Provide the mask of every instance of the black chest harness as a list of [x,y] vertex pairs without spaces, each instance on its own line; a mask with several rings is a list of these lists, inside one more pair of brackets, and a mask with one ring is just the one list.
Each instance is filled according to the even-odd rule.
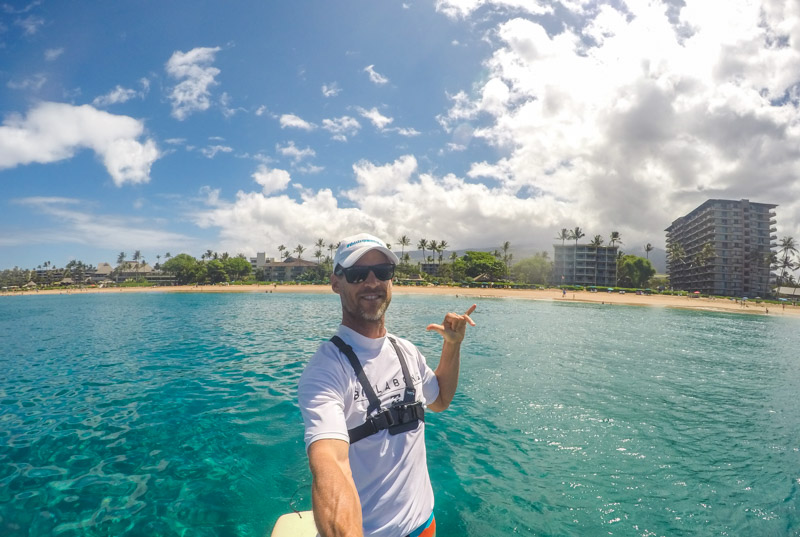
[[386,409],[382,409],[380,401],[368,380],[360,363],[352,348],[336,335],[330,339],[348,359],[355,372],[369,403],[367,411],[368,418],[365,423],[348,430],[351,445],[357,441],[377,433],[388,428],[389,434],[394,435],[416,429],[420,422],[424,422],[424,408],[421,401],[416,401],[416,391],[404,355],[395,340],[388,337],[399,359],[405,383],[405,387],[403,400],[395,402]]

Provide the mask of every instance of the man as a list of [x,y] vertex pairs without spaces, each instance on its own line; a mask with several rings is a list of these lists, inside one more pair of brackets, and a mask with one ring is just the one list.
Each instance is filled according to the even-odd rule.
[[322,344],[310,361],[300,379],[298,397],[305,424],[305,441],[312,477],[312,502],[317,529],[322,537],[378,537],[435,537],[434,499],[427,468],[424,434],[424,404],[430,411],[441,412],[449,406],[457,388],[461,346],[467,323],[475,325],[469,316],[477,307],[473,304],[464,315],[448,313],[441,325],[431,324],[426,329],[438,332],[444,339],[439,366],[432,372],[419,350],[411,343],[388,333],[385,327],[385,314],[392,297],[392,277],[399,258],[377,238],[368,234],[359,234],[342,240],[334,258],[334,272],[331,277],[332,290],[341,297],[342,321],[334,338]]

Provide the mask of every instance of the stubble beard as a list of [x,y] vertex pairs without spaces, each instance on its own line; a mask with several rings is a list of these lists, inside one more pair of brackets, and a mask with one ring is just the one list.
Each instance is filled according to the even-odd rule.
[[388,307],[391,299],[385,298],[380,305],[377,310],[373,313],[368,312],[362,309],[359,309],[359,313],[363,321],[374,322],[379,321],[383,318]]

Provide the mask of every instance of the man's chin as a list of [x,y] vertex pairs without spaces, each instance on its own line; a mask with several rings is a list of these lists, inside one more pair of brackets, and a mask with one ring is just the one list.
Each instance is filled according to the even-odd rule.
[[373,322],[380,321],[384,316],[385,312],[388,307],[388,301],[383,301],[376,311],[369,311],[361,310],[361,316],[363,320]]

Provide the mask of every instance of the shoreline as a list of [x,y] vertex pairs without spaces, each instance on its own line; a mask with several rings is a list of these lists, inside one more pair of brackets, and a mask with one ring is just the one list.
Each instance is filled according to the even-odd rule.
[[[519,299],[591,303],[607,305],[617,305],[673,308],[717,312],[788,316],[800,316],[800,307],[789,304],[756,304],[750,300],[744,304],[731,299],[711,298],[695,298],[654,294],[644,295],[581,291],[568,291],[564,297],[560,289],[543,289],[468,288],[441,286],[401,286],[395,285],[392,293],[396,295],[434,295],[479,298],[515,298]],[[93,288],[58,290],[23,290],[0,293],[0,297],[11,296],[68,295],[120,293],[298,293],[323,294],[332,293],[330,286],[309,284],[295,285],[253,284],[228,286],[214,285],[193,285],[158,287]]]

